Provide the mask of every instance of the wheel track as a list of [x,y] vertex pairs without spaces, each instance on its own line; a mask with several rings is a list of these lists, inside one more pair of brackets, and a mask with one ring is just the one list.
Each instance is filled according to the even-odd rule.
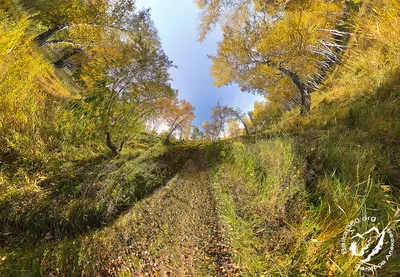
[[[239,274],[230,258],[229,245],[224,237],[223,225],[218,216],[214,194],[210,181],[209,167],[203,150],[185,164],[182,171],[169,182],[167,186],[157,191],[153,196],[146,200],[132,211],[132,223],[135,235],[127,239],[127,243],[117,267],[111,271],[115,276],[123,270],[133,276],[238,276]],[[134,267],[126,261],[135,261]]]

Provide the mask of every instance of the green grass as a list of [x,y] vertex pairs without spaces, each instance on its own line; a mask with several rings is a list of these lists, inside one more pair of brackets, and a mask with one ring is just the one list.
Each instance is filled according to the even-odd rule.
[[101,154],[92,154],[92,157],[79,159],[73,162],[59,160],[46,166],[45,171],[30,173],[19,168],[12,178],[7,178],[2,187],[3,193],[0,202],[1,210],[0,219],[5,232],[12,232],[7,236],[22,236],[36,240],[42,238],[56,239],[63,235],[71,235],[78,234],[91,228],[98,228],[106,222],[112,220],[138,200],[145,197],[157,188],[164,184],[179,171],[182,166],[193,153],[194,149],[190,146],[180,146],[169,149],[155,145],[144,150],[132,149],[128,147],[124,153],[115,159],[111,159]]
[[[241,269],[244,276],[342,276],[361,276],[361,272],[356,270],[357,258],[340,254],[339,241],[346,225],[355,217],[377,216],[380,228],[392,223],[394,230],[400,230],[397,222],[399,205],[400,173],[400,121],[399,42],[397,34],[399,22],[394,13],[400,7],[394,2],[386,1],[382,4],[371,0],[363,8],[356,21],[356,34],[351,41],[343,62],[321,89],[312,95],[313,108],[309,115],[302,117],[298,115],[298,110],[287,112],[278,123],[269,126],[265,132],[252,135],[248,138],[236,139],[225,161],[215,175],[215,188],[219,196],[219,211],[229,231],[235,253],[235,260]],[[399,274],[398,255],[378,271],[379,276],[395,276]],[[393,41],[388,41],[389,33]]]
[[[400,174],[400,43],[398,12],[400,8],[395,1],[373,1],[366,3],[355,21],[355,32],[343,61],[319,90],[312,94],[313,106],[309,115],[300,118],[296,109],[285,113],[279,122],[269,125],[267,130],[251,136],[215,142],[173,142],[166,147],[158,136],[142,133],[127,143],[122,153],[116,157],[109,156],[107,151],[97,140],[87,144],[80,143],[87,127],[69,122],[71,114],[62,112],[62,118],[39,128],[41,135],[14,131],[5,151],[1,152],[0,189],[0,276],[36,276],[53,274],[59,276],[133,275],[132,269],[147,270],[141,263],[172,253],[179,257],[181,240],[187,230],[201,230],[207,239],[215,234],[205,227],[207,219],[221,220],[231,260],[242,276],[362,276],[355,266],[359,259],[341,254],[339,242],[345,227],[355,217],[376,215],[381,226],[391,223],[398,233]],[[214,245],[203,245],[204,257],[196,260],[199,276],[216,274],[213,250]],[[398,253],[378,272],[380,276],[397,276],[400,272]],[[208,196],[199,209],[194,209],[195,224],[187,204],[181,197]],[[56,72],[55,83],[49,83],[49,93],[60,85],[72,91],[77,90],[59,79],[69,78],[62,72]],[[192,158],[206,159],[208,166],[204,172],[195,172]],[[197,178],[201,175],[212,179],[212,195]],[[175,185],[176,194],[161,193],[169,181]],[[183,167],[186,171],[186,186],[178,180]],[[50,139],[43,135],[54,127],[58,130]],[[34,58],[49,66],[42,56],[34,54]],[[198,239],[194,235],[188,245],[193,247]],[[176,256],[172,263],[176,267],[182,266]],[[214,218],[213,212],[214,204],[218,216]],[[31,148],[33,139],[38,144]],[[76,143],[68,142],[76,137]],[[396,250],[400,247],[396,239]]]
[[[22,229],[14,229],[2,242],[0,276],[33,276],[53,274],[60,276],[76,276],[118,273],[122,276],[130,276],[132,269],[140,270],[143,265],[139,264],[139,258],[131,253],[143,253],[144,249],[148,255],[170,254],[172,248],[162,249],[166,245],[171,246],[170,241],[180,242],[181,237],[174,237],[177,228],[182,228],[182,237],[187,226],[184,222],[190,222],[194,220],[188,210],[180,217],[176,217],[176,213],[182,213],[182,209],[191,209],[182,202],[176,200],[184,194],[189,198],[197,192],[200,184],[193,182],[179,189],[180,181],[173,179],[171,185],[179,194],[170,194],[172,187],[162,190],[155,190],[162,187],[174,176],[179,173],[189,159],[193,157],[199,157],[199,151],[215,153],[222,149],[217,144],[205,145],[190,144],[167,147],[157,144],[142,151],[135,159],[127,160],[135,150],[128,147],[122,154],[114,159],[104,157],[94,166],[80,161],[79,169],[84,167],[106,175],[103,179],[99,179],[97,184],[92,177],[88,183],[86,178],[76,180],[76,184],[60,182],[60,178],[53,181],[70,193],[72,189],[78,187],[76,196],[69,198],[65,195],[59,195],[59,200],[67,201],[58,209],[39,201],[29,203],[23,223],[31,226],[15,226]],[[196,167],[189,165],[189,171],[183,176],[197,181],[197,176],[190,169]],[[49,232],[46,237],[36,232],[45,227]],[[200,223],[191,227],[197,229],[206,228],[206,224]],[[97,222],[90,221],[91,212],[99,217]],[[196,216],[197,220],[205,220],[200,209]],[[10,225],[18,218],[8,217],[6,223]],[[89,195],[80,195],[89,188],[94,191]],[[66,171],[72,174],[75,165],[71,164]],[[41,218],[34,213],[35,208],[42,211]],[[211,209],[205,203],[199,208]],[[5,206],[13,206],[13,202],[5,202]],[[71,224],[71,229],[66,229],[65,224]],[[161,219],[166,223],[159,226]],[[179,257],[180,253],[176,251],[175,256]],[[53,212],[45,214],[46,209]],[[59,221],[65,217],[66,222]],[[205,170],[204,176],[209,176]],[[85,171],[85,178],[89,174]]]
[[234,260],[244,276],[268,276],[282,272],[285,276],[290,267],[288,256],[292,253],[290,248],[296,240],[293,230],[299,223],[299,211],[305,208],[305,196],[302,190],[302,183],[299,166],[292,151],[291,139],[272,139],[270,140],[262,140],[253,144],[245,144],[238,142],[233,143],[225,162],[220,167],[214,178],[218,197],[220,216],[227,226],[228,233],[231,239],[234,252]]
[[378,150],[349,143],[352,133],[322,136],[310,143],[308,133],[293,137],[289,134],[283,134],[266,140],[262,139],[255,142],[233,142],[225,160],[214,175],[214,184],[218,200],[220,216],[226,225],[234,252],[234,260],[244,276],[325,276],[329,274],[333,276],[359,276],[360,272],[355,270],[356,259],[350,259],[340,253],[338,242],[347,224],[356,217],[365,216],[377,216],[384,225],[388,217],[393,218],[396,211],[398,193],[385,183],[386,179],[382,172],[376,169],[376,164],[383,153]]

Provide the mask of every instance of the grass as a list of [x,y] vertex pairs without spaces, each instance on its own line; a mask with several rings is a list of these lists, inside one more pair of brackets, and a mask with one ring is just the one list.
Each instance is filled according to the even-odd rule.
[[[177,267],[181,261],[182,249],[178,247],[174,250],[177,244],[182,244],[181,238],[187,235],[190,246],[183,247],[187,252],[195,247],[190,243],[197,243],[187,232],[204,232],[199,237],[207,237],[209,220],[203,215],[212,215],[211,199],[207,187],[201,187],[201,175],[208,179],[208,171],[200,172],[196,169],[201,163],[201,154],[209,151],[214,153],[220,150],[223,144],[217,149],[217,144],[201,146],[194,144],[171,146],[167,149],[159,143],[141,151],[140,155],[130,161],[125,159],[132,156],[132,149],[128,148],[123,154],[113,160],[103,157],[96,166],[86,164],[80,165],[107,175],[104,179],[98,180],[102,185],[90,182],[93,192],[86,197],[80,196],[82,190],[87,190],[86,178],[77,181],[79,194],[69,199],[66,195],[58,196],[63,200],[71,199],[54,210],[55,214],[41,214],[42,218],[36,218],[32,210],[37,209],[34,205],[46,205],[39,201],[31,203],[26,215],[31,217],[24,218],[23,222],[32,224],[20,230],[14,229],[2,242],[0,276],[33,276],[54,274],[61,276],[88,276],[117,274],[129,277],[133,270],[145,272],[156,272],[156,266],[151,264],[152,257],[163,256]],[[40,228],[55,229],[42,238],[41,232],[35,234]],[[97,214],[99,226],[89,220],[91,212]],[[186,201],[196,194],[196,206]],[[63,224],[72,223],[71,229],[63,229]],[[7,217],[7,224],[12,224],[13,217]],[[109,172],[105,172],[104,163],[108,164]],[[206,247],[203,242],[195,248]],[[67,222],[59,222],[65,216]],[[177,230],[181,230],[180,236],[176,236]],[[77,184],[67,184],[75,188]],[[129,144],[146,143],[142,141]],[[191,157],[199,162],[190,161]],[[54,223],[60,228],[53,227]],[[5,204],[12,207],[12,203]],[[181,173],[182,167],[186,170]],[[46,206],[43,211],[50,208]],[[168,185],[164,187],[169,179]]]
[[145,197],[157,188],[165,183],[180,170],[182,166],[193,153],[193,148],[183,146],[174,148],[169,150],[156,145],[143,151],[128,149],[118,159],[111,159],[103,155],[99,155],[73,162],[67,161],[63,162],[59,161],[48,168],[48,172],[35,173],[37,179],[33,180],[26,172],[16,173],[13,179],[9,180],[3,188],[4,193],[0,199],[2,230],[11,236],[22,236],[36,240],[42,238],[55,239],[63,235],[78,234],[91,228],[98,228],[106,222],[112,220],[138,200]]
[[299,224],[299,211],[305,208],[304,196],[301,191],[301,182],[298,165],[293,154],[290,142],[280,139],[263,141],[248,145],[238,142],[233,144],[230,153],[227,157],[227,162],[222,164],[215,176],[215,187],[218,197],[220,216],[225,223],[231,240],[234,253],[234,260],[244,276],[269,276],[280,271],[285,272],[291,266],[281,257],[290,254],[291,241],[295,239],[291,230]]
[[[396,220],[399,208],[400,168],[399,143],[400,139],[399,82],[399,61],[398,19],[395,14],[399,7],[395,2],[387,1],[383,4],[376,1],[367,1],[356,19],[356,30],[342,64],[330,77],[321,89],[312,95],[313,109],[309,115],[301,118],[296,110],[285,113],[281,121],[268,127],[266,132],[253,135],[249,138],[236,139],[228,156],[215,175],[215,188],[219,196],[219,210],[229,232],[236,253],[234,257],[244,276],[328,276],[362,276],[361,272],[356,269],[357,258],[341,254],[339,242],[346,225],[355,217],[376,216],[381,221],[377,224],[382,228],[391,223],[394,230],[399,230]],[[399,272],[396,255],[378,272],[380,276],[396,276]]]
[[[310,137],[306,133],[301,136],[292,137],[288,134],[266,140],[262,139],[255,142],[234,142],[224,161],[218,168],[214,176],[214,185],[218,200],[218,210],[228,232],[234,252],[234,260],[244,276],[361,276],[355,267],[357,260],[341,254],[338,243],[346,225],[355,217],[374,216],[381,219],[380,226],[385,226],[388,217],[394,217],[397,208],[398,194],[391,185],[387,185],[381,171],[376,170],[376,160],[382,152],[364,150],[371,149],[344,143],[345,139],[341,135],[339,140],[333,135],[329,135],[329,142],[326,147],[322,144],[327,138],[323,137],[308,146]],[[345,135],[347,139],[354,137]],[[397,271],[392,268],[392,273]]]
[[[179,277],[189,273],[199,276],[216,276],[229,267],[231,276],[363,276],[356,268],[359,258],[341,254],[340,241],[347,224],[356,217],[376,216],[379,228],[389,224],[398,233],[400,174],[400,41],[398,13],[400,7],[396,1],[366,1],[355,20],[355,32],[340,66],[330,76],[320,89],[312,94],[313,106],[309,115],[300,118],[297,110],[286,112],[280,121],[269,126],[264,132],[245,137],[215,142],[174,142],[164,147],[159,137],[143,133],[130,142],[118,157],[109,157],[103,146],[94,142],[89,145],[59,143],[62,139],[41,139],[39,145],[30,149],[31,137],[13,133],[15,140],[11,142],[16,151],[3,153],[0,174],[0,276],[89,276],[108,275],[127,276],[147,272],[152,275],[168,272]],[[398,257],[396,253],[379,272],[379,276],[396,276],[400,273]],[[79,137],[75,132],[84,134],[85,127],[72,124],[59,132],[59,136]],[[49,94],[56,91],[61,82],[49,84]],[[64,118],[55,121],[57,127],[71,115],[62,113]],[[400,246],[397,238],[395,248]],[[370,226],[360,228],[364,231]],[[222,247],[226,253],[221,255]]]

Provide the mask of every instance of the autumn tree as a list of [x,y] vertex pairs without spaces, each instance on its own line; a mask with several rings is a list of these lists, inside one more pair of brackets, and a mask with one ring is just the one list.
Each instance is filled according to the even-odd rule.
[[[124,33],[107,32],[101,39],[101,45],[95,45],[89,50],[94,53],[82,68],[81,79],[86,86],[86,90],[80,99],[73,100],[71,104],[78,113],[82,111],[96,124],[98,134],[103,137],[107,146],[114,154],[118,154],[127,140],[144,127],[146,122],[155,115],[165,99],[176,99],[176,92],[170,86],[170,76],[168,71],[173,65],[163,51],[156,29],[147,11],[136,12],[134,6],[124,7],[118,26],[124,29]],[[123,4],[127,5],[129,1]],[[118,13],[113,15],[117,17]],[[124,17],[128,17],[125,21]]]
[[237,120],[232,119],[228,119],[227,122],[227,132],[229,137],[236,137],[241,135],[242,133],[242,129],[241,129],[239,124]]
[[254,110],[249,113],[251,118],[251,120],[254,125],[256,130],[260,130],[264,128],[265,126],[274,122],[280,117],[284,110],[284,107],[274,102],[266,101],[256,101],[254,104]]
[[185,141],[190,139],[191,135],[191,125],[187,124],[181,124],[176,130],[177,136],[181,141]]
[[[114,87],[115,83],[112,79],[106,79],[97,83],[91,91],[81,100],[71,102],[77,112],[83,112],[87,114],[86,118],[90,118],[96,124],[98,133],[100,137],[104,136],[104,140],[107,147],[115,154],[121,152],[124,145],[132,136],[140,131],[144,128],[146,121],[151,119],[156,116],[156,110],[160,107],[159,100],[168,97],[174,97],[175,93],[170,87],[168,83],[162,83],[161,80],[154,79],[147,82],[143,81],[139,83],[131,82],[123,88],[119,88]],[[144,85],[144,88],[139,88]]]
[[37,35],[34,41],[40,46],[56,50],[59,58],[53,63],[56,67],[61,68],[72,65],[71,59],[84,55],[89,55],[88,51],[94,44],[101,45],[101,40],[105,35],[105,26],[108,25],[109,18],[106,13],[109,8],[107,1],[71,0],[58,0],[52,1],[34,0],[30,1],[22,0],[24,6],[28,9],[38,13],[35,19],[39,24],[47,27],[43,32]]
[[263,1],[257,0],[223,1],[213,0],[207,1],[195,0],[202,12],[201,21],[199,25],[199,39],[203,40],[208,32],[218,23],[222,24],[223,34],[223,40],[218,45],[217,55],[210,57],[213,63],[210,74],[215,78],[215,85],[218,87],[236,82],[243,91],[247,91],[264,94],[268,94],[271,100],[284,102],[299,99],[302,115],[310,111],[311,103],[310,93],[320,80],[318,76],[319,69],[325,65],[327,61],[337,62],[337,57],[333,49],[343,47],[335,41],[334,34],[341,34],[335,30],[343,11],[342,3],[321,0],[301,1]]
[[202,122],[202,126],[204,130],[205,134],[207,140],[215,141],[222,137],[223,134],[225,130],[227,120],[231,117],[231,108],[225,105],[221,105],[219,102],[212,108],[211,113],[211,122],[205,121]]
[[210,141],[210,140],[213,141],[214,139],[214,133],[213,126],[207,121],[203,121],[202,123],[202,127],[204,131],[205,139],[205,140]]
[[134,0],[101,1],[89,0],[56,0],[46,6],[43,0],[33,0],[32,3],[27,3],[27,7],[37,8],[40,12],[36,19],[41,24],[48,27],[45,31],[36,36],[35,41],[39,46],[46,47],[57,50],[61,55],[53,64],[59,68],[86,63],[96,58],[102,58],[102,62],[107,62],[109,56],[116,52],[120,52],[124,51],[119,40],[127,38],[133,38],[135,34],[136,41],[144,40],[152,36],[153,28],[147,19],[149,16],[149,10],[143,10],[137,11]]
[[243,125],[245,132],[245,133],[247,136],[251,133],[250,132],[251,123],[249,118],[240,108],[236,107],[227,107],[226,112],[227,110],[227,113],[230,118],[235,120],[239,122]]
[[198,126],[192,126],[191,136],[191,140],[195,141],[204,140],[204,132],[201,131]]
[[174,99],[170,100],[166,100],[166,103],[163,108],[161,113],[160,121],[167,126],[167,129],[165,139],[165,144],[169,142],[172,135],[178,132],[182,137],[186,137],[189,135],[191,126],[192,126],[192,122],[194,118],[194,107],[188,102],[184,100],[179,100]]
[[[17,12],[12,16],[20,19],[12,20],[7,12],[0,11],[0,29],[2,43],[0,65],[0,88],[5,97],[0,102],[0,106],[6,111],[0,119],[0,144],[17,144],[8,138],[13,133],[17,139],[22,137],[23,132],[32,137],[54,141],[56,135],[75,138],[77,133],[85,139],[103,140],[112,153],[117,154],[121,151],[125,143],[144,127],[146,122],[155,117],[162,99],[176,99],[176,92],[171,87],[168,71],[173,65],[163,51],[156,29],[151,19],[149,10],[137,10],[134,0],[118,0],[114,1],[96,0],[22,0],[18,1],[7,1],[6,10]],[[72,96],[57,76],[58,69],[70,66],[76,68],[72,79],[68,79],[68,87],[74,87]],[[54,66],[47,62],[45,57],[36,51],[38,47],[44,48],[49,57],[55,57]],[[52,130],[56,127],[51,136],[47,136],[45,130]],[[188,128],[179,131],[187,137]],[[32,14],[25,14],[25,10]],[[41,142],[37,145],[45,145]]]
[[213,131],[213,135],[214,139],[218,139],[223,133],[225,129],[225,125],[227,120],[230,116],[230,109],[226,106],[221,105],[218,101],[217,105],[212,108],[211,115],[211,123]]

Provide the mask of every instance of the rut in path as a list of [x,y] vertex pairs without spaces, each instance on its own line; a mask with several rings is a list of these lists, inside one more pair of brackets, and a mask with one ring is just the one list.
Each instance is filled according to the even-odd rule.
[[[122,257],[119,266],[113,270],[115,274],[122,268],[134,276],[235,276],[239,274],[230,260],[229,247],[223,236],[223,228],[217,212],[213,190],[211,186],[209,168],[203,151],[199,151],[197,156],[187,162],[182,171],[169,182],[167,186],[159,190],[144,203],[136,208],[132,228],[135,228],[135,236],[125,250],[126,255]],[[124,261],[135,260],[135,266],[128,266]]]

